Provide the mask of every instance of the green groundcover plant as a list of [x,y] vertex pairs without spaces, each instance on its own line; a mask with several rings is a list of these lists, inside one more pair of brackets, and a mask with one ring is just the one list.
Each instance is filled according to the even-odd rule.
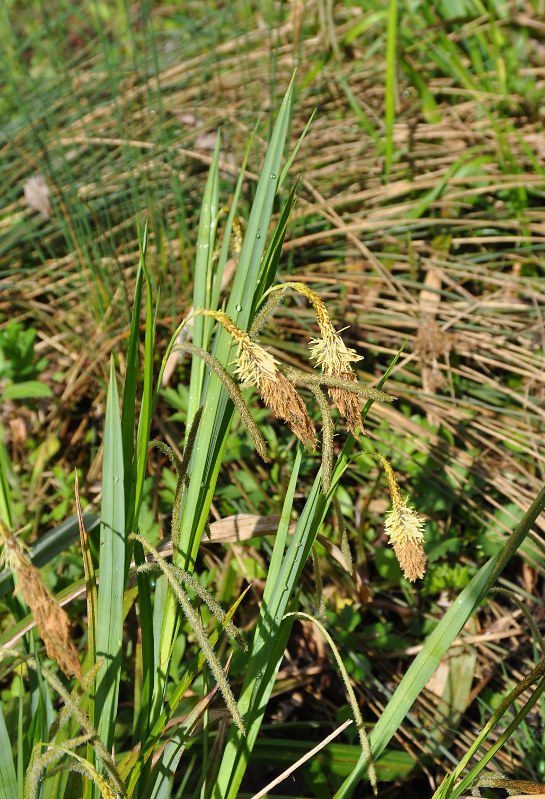
[[[235,799],[245,776],[295,618],[313,618],[299,611],[300,576],[327,513],[333,508],[340,523],[342,551],[346,570],[353,571],[336,491],[356,449],[363,422],[373,402],[392,402],[395,398],[383,391],[388,371],[377,389],[360,384],[353,366],[361,357],[344,343],[319,296],[302,282],[277,283],[277,270],[295,191],[279,195],[294,154],[283,164],[292,93],[290,85],[277,116],[258,183],[228,303],[220,308],[220,290],[244,168],[237,184],[218,257],[216,242],[219,215],[219,145],[215,151],[203,198],[194,271],[193,313],[181,322],[166,349],[158,375],[154,375],[155,315],[150,277],[146,268],[147,232],[143,232],[121,403],[115,366],[112,359],[105,414],[99,545],[95,546],[85,517],[77,515],[86,577],[74,589],[87,597],[85,632],[78,648],[71,639],[67,615],[14,535],[7,466],[3,455],[0,488],[1,534],[5,564],[15,576],[18,590],[7,600],[16,622],[1,641],[1,675],[5,683],[21,674],[15,713],[0,713],[0,796],[9,799],[70,796],[152,798],[195,795],[217,799]],[[247,426],[259,456],[268,461],[267,444],[248,407],[243,390],[254,386],[265,404],[299,439],[276,533],[257,623],[245,636],[232,623],[242,595],[226,613],[203,586],[195,572],[200,541],[210,533],[208,517],[235,409]],[[333,648],[360,738],[361,754],[337,783],[336,799],[378,789],[381,756],[456,636],[488,594],[545,505],[544,488],[502,549],[482,566],[430,634],[367,739],[349,676],[324,625],[319,570],[315,556],[318,617],[313,620]],[[497,710],[457,768],[447,776],[436,797],[455,797],[478,785],[532,789],[482,773],[491,757],[522,721],[545,688],[545,663],[543,659]],[[310,342],[309,356],[319,370],[304,372],[281,366],[259,342],[259,332],[283,300],[294,292],[304,296],[314,309],[319,335]],[[165,363],[176,349],[192,355],[184,453],[181,458],[163,442],[149,439]],[[176,487],[171,519],[171,558],[139,530],[149,446],[158,446],[174,465]],[[424,575],[425,566],[423,522],[401,493],[389,461],[377,454],[388,479],[392,504],[384,527],[406,577],[413,582]],[[300,465],[320,445],[322,460],[293,532],[290,528]],[[184,616],[199,646],[199,655],[180,669],[174,658]],[[529,688],[534,688],[520,711],[486,754],[479,754],[487,738],[509,708]],[[224,632],[242,659],[244,679],[237,697],[230,688]],[[131,724],[120,723],[120,687],[134,668]],[[335,455],[330,400],[345,420],[350,433],[339,455]],[[136,606],[138,623],[135,651],[127,652],[123,626],[130,610]],[[299,392],[301,386],[312,392],[322,419],[321,440]],[[218,732],[212,728],[208,709],[219,691],[227,710]],[[218,622],[211,634],[204,625],[193,594]],[[275,198],[285,199],[273,232],[269,232]],[[197,776],[193,743],[204,740]],[[140,353],[141,305],[145,305],[143,359]],[[190,687],[196,698],[189,710],[184,702]],[[30,630],[34,624],[46,650]]]

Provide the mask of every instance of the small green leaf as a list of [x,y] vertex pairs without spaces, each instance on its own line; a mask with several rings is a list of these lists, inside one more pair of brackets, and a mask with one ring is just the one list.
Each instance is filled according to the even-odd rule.
[[36,380],[29,380],[22,382],[13,384],[4,389],[2,393],[1,400],[23,400],[49,397],[53,396],[53,393],[48,385]]

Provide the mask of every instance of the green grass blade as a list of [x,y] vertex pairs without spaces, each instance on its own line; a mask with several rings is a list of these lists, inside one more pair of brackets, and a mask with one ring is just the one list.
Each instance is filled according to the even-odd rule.
[[121,420],[119,414],[119,402],[114,365],[112,359],[106,406],[104,441],[102,487],[99,581],[97,618],[97,658],[104,657],[105,663],[97,677],[96,686],[94,725],[108,750],[112,747],[117,710],[121,664],[121,651],[123,627],[123,606],[125,551],[125,506]]
[[[221,463],[222,455],[232,418],[233,406],[220,380],[213,375],[209,379],[206,390],[207,399],[201,422],[192,464],[190,481],[181,516],[180,551],[186,554],[180,565],[192,571],[212,499]],[[293,86],[291,82],[280,108],[258,183],[245,237],[226,313],[241,327],[248,330],[253,309],[259,299],[255,295],[280,172],[287,133]],[[223,328],[217,335],[214,348],[215,356],[223,366],[228,368],[232,357],[232,341]]]
[[[122,418],[121,422],[124,464],[126,508],[126,514],[129,515],[129,509],[132,505],[134,489],[132,487],[132,466],[134,451],[134,438],[136,403],[136,392],[139,367],[140,312],[142,297],[143,276],[142,255],[136,277],[130,335],[126,355],[126,371],[122,404]],[[144,239],[141,249],[145,253],[147,237],[147,228],[144,232]]]
[[[146,741],[150,730],[152,709],[155,672],[153,621],[153,614],[149,580],[146,574],[137,574],[138,586],[138,599],[141,640],[142,662],[142,684],[140,690],[141,700],[139,706],[139,715],[140,741]],[[135,560],[138,565],[144,562],[144,553],[140,543],[136,541],[134,549]]]
[[[533,524],[545,506],[545,487],[538,496],[500,552],[485,564],[461,593],[427,639],[423,649],[412,663],[389,703],[378,721],[370,737],[370,744],[373,758],[379,757],[399,727],[414,702],[421,692],[456,637],[492,587],[503,569],[529,532]],[[345,799],[350,796],[366,770],[365,758],[362,756],[353,772],[335,795],[335,799]]]
[[397,89],[396,82],[397,31],[397,14],[398,0],[389,0],[388,5],[387,32],[386,69],[385,108],[385,125],[386,131],[384,177],[385,182],[388,183],[392,164],[394,148],[394,131],[396,96]]
[[[275,640],[279,632],[280,623],[264,610],[269,608],[269,597],[278,581],[281,571],[291,512],[302,456],[302,449],[299,445],[283,507],[282,516],[277,533],[262,604],[262,609],[248,663],[249,667],[244,682],[238,704],[243,717],[248,716],[252,699],[261,688],[261,705],[266,707],[266,698],[272,689],[276,673],[276,668],[266,681],[259,674],[259,670],[273,662],[273,658],[263,659],[263,650],[266,640]],[[214,788],[213,799],[225,799],[236,794],[247,765],[248,759],[260,728],[262,717],[255,713],[251,719],[245,719],[248,734],[244,739],[239,732],[232,729],[224,753]],[[272,637],[272,631],[263,629],[266,625],[277,626],[276,636]],[[284,632],[291,629],[292,623],[285,624]]]
[[142,501],[147,462],[147,454],[149,443],[151,423],[154,407],[153,378],[153,361],[156,323],[153,308],[153,299],[151,282],[145,264],[145,251],[142,247],[140,255],[142,268],[146,283],[146,313],[144,357],[143,391],[138,424],[136,450],[136,462],[133,466],[133,474],[135,475],[134,502],[131,506],[131,517],[126,519],[126,531],[127,535],[137,526],[140,509]]
[[293,88],[293,78],[281,105],[259,179],[235,278],[226,313],[243,329],[247,330],[250,323],[254,296],[272,212],[274,199],[276,195],[285,144],[287,136]]
[[261,298],[267,289],[273,284],[282,252],[282,248],[287,228],[287,224],[295,203],[295,196],[297,185],[296,183],[291,190],[274,231],[269,245],[263,259],[263,265],[256,295],[256,300]]
[[24,777],[25,773],[24,752],[24,716],[23,685],[21,682],[20,689],[18,707],[18,719],[17,742],[17,770],[18,792],[18,799],[23,799],[24,795]]
[[1,707],[0,708],[0,796],[4,799],[18,799],[18,787],[17,776],[15,766],[13,759],[11,743]]
[[2,442],[3,436],[2,428],[0,425],[0,516],[10,531],[13,529],[13,517],[12,513],[8,475],[11,465],[7,451]]
[[[218,213],[218,183],[219,135],[209,173],[201,208],[196,257],[193,301],[195,308],[207,306],[211,298],[213,283],[213,256]],[[173,641],[179,621],[177,601],[169,585],[161,596],[161,606],[156,592],[154,620],[156,624],[161,615],[161,628],[151,640],[157,640],[156,661],[156,671],[153,683],[153,697],[150,718],[151,724],[156,720],[162,710],[168,676],[168,670]],[[199,408],[205,375],[205,364],[198,358],[194,358],[191,365],[190,394],[185,428],[189,432],[191,420]],[[193,324],[193,342],[206,348],[212,327],[209,322],[213,321],[197,315]],[[145,465],[145,452],[142,451],[142,465]],[[179,556],[175,551],[173,561]],[[146,439],[146,451],[149,443]]]
[[221,291],[221,284],[225,266],[229,255],[229,251],[231,243],[231,235],[233,223],[241,190],[242,190],[247,162],[253,140],[253,133],[249,141],[241,166],[239,174],[231,202],[231,206],[229,212],[225,225],[223,233],[223,239],[217,267],[214,279],[214,283],[210,300],[210,308],[217,309]]
[[[214,267],[213,263],[218,215],[219,175],[218,163],[219,159],[220,137],[218,133],[213,159],[209,172],[201,207],[194,274],[193,307],[209,308],[212,296]],[[187,417],[187,431],[200,404],[206,371],[206,367],[200,358],[192,358],[189,398]],[[193,344],[207,350],[214,321],[198,315],[193,321]]]

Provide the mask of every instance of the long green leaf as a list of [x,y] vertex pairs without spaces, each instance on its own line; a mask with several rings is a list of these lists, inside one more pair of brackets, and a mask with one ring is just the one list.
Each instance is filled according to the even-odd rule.
[[8,479],[8,471],[11,467],[10,460],[7,451],[2,442],[3,436],[3,430],[0,424],[0,517],[11,531],[13,528],[13,519],[10,494],[10,489]]
[[12,748],[10,739],[1,707],[0,708],[0,796],[4,799],[18,799],[18,793],[17,778],[15,766],[13,759]]
[[386,134],[384,176],[384,180],[388,184],[394,152],[394,131],[396,96],[397,92],[396,77],[397,43],[397,36],[398,32],[397,19],[398,0],[389,0],[388,5],[387,32],[386,71],[385,104],[385,129]]
[[[180,550],[184,555],[180,565],[189,570],[193,569],[197,552],[208,514],[233,413],[233,406],[222,384],[215,375],[211,375],[205,387],[206,403],[200,426],[191,468],[191,476],[181,515]],[[287,132],[293,86],[292,82],[285,96],[278,115],[259,180],[237,269],[227,309],[228,314],[242,329],[248,329],[256,299],[255,294],[278,182]],[[215,339],[214,355],[227,369],[232,358],[233,342],[222,328]]]
[[98,595],[96,657],[106,660],[97,677],[96,688],[94,725],[108,750],[112,748],[117,710],[121,665],[123,622],[123,599],[125,572],[125,513],[124,470],[121,425],[119,413],[119,401],[113,360],[112,358],[106,406],[103,462],[99,568],[100,574]]
[[[218,132],[214,154],[209,172],[201,207],[194,274],[193,308],[210,307],[213,285],[213,263],[218,215],[219,177],[219,160],[220,136]],[[200,406],[206,368],[200,358],[193,358],[191,366],[189,401],[187,416],[187,432],[194,416]],[[193,343],[204,349],[208,349],[210,335],[213,325],[213,320],[198,315],[193,321]]]
[[[213,254],[218,212],[218,195],[219,173],[218,167],[219,151],[219,135],[207,182],[202,204],[198,237],[193,301],[195,307],[205,307],[210,300],[212,291]],[[154,683],[153,707],[151,716],[153,721],[159,716],[163,703],[168,675],[168,667],[172,646],[178,623],[178,603],[169,585],[165,595],[161,631],[159,636],[157,667]],[[205,364],[198,358],[194,358],[192,363],[190,385],[190,393],[186,429],[189,432],[191,422],[201,402],[201,394],[205,377]],[[198,316],[194,318],[193,337],[194,343],[204,348],[208,346],[212,320]],[[173,559],[178,558],[178,553],[174,552]]]
[[151,281],[145,263],[145,254],[146,238],[141,245],[140,260],[146,283],[146,312],[144,358],[143,391],[138,424],[135,460],[132,471],[134,479],[134,503],[131,503],[131,515],[126,520],[126,534],[128,535],[137,524],[143,497],[144,483],[146,472],[151,423],[154,408],[153,375],[154,346],[156,325],[153,307],[153,299]]
[[[282,646],[281,657],[294,619],[287,620],[280,635],[283,613],[274,615],[274,609],[268,597],[264,596],[260,616],[248,662],[248,667],[238,703],[241,714],[245,719],[247,734],[245,738],[232,729],[228,740],[214,787],[213,799],[223,799],[235,795],[247,766],[248,759],[258,734],[263,714],[258,712],[258,707],[264,709],[274,683],[279,663],[278,657],[274,657],[269,644],[281,639]],[[265,590],[270,586],[269,593],[280,583],[286,539],[302,456],[302,449],[299,445],[284,503]],[[291,595],[285,590],[286,604]],[[268,643],[269,651],[263,652]],[[263,676],[267,670],[267,677]]]
[[139,367],[140,320],[143,280],[143,255],[145,251],[147,240],[147,227],[144,231],[143,241],[140,245],[141,253],[140,261],[136,277],[130,335],[126,355],[126,371],[123,391],[121,424],[123,449],[125,488],[125,513],[129,516],[129,509],[134,506],[134,495],[135,489],[132,478],[132,468],[134,452],[134,438],[136,407],[136,395]]

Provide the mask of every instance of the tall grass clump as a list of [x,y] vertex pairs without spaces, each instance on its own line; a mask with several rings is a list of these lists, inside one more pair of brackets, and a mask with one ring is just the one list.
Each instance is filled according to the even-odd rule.
[[[389,458],[365,437],[364,425],[375,401],[388,409],[396,398],[384,388],[402,353],[398,352],[374,388],[360,382],[357,369],[362,356],[345,342],[321,296],[301,280],[285,280],[278,270],[296,189],[286,190],[294,153],[284,161],[293,96],[292,81],[276,116],[252,202],[229,297],[223,302],[221,286],[244,176],[241,170],[227,217],[221,211],[219,137],[213,154],[200,208],[193,275],[193,311],[178,323],[156,372],[157,310],[148,260],[150,245],[147,227],[139,235],[140,256],[121,384],[115,357],[110,360],[104,415],[99,534],[90,534],[80,511],[78,521],[85,574],[77,590],[86,597],[78,652],[70,636],[66,616],[14,534],[7,459],[0,460],[1,533],[6,562],[18,585],[9,603],[22,644],[15,649],[14,630],[3,636],[1,654],[4,680],[18,678],[19,693],[11,696],[10,714],[0,714],[0,782],[7,798],[60,796],[155,798],[175,795],[235,799],[251,772],[258,741],[295,620],[312,623],[333,648],[360,742],[345,771],[328,771],[337,799],[359,794],[376,789],[381,779],[381,757],[457,636],[487,596],[545,506],[543,488],[504,546],[484,562],[438,623],[427,632],[419,652],[368,735],[352,680],[323,617],[322,581],[315,546],[333,509],[339,533],[341,558],[349,580],[358,581],[343,520],[342,479],[362,455],[382,466],[386,474],[392,505],[383,526],[406,577],[406,596],[416,597],[426,566],[424,521],[402,493]],[[236,410],[263,462],[271,462],[267,440],[248,391],[254,388],[265,408],[296,435],[289,480],[284,490],[264,583],[260,586],[257,616],[240,631],[232,621],[235,611],[243,612],[247,596],[228,594],[230,607],[226,612],[199,575],[203,542],[214,539],[211,510]],[[164,371],[173,351],[191,355],[183,452],[152,436]],[[497,710],[479,738],[437,791],[437,797],[457,797],[468,787],[492,785],[493,777],[481,773],[489,759],[487,754],[468,773],[466,764],[514,702],[536,684],[510,730],[521,724],[543,689],[543,665],[541,661]],[[314,315],[305,368],[284,365],[264,344],[264,325],[272,325],[281,302],[307,302]],[[168,459],[172,468],[173,499],[170,517],[170,548],[148,536],[144,510],[149,489],[148,458],[152,446]],[[315,613],[302,612],[304,566],[313,552],[317,593]],[[307,777],[314,795],[325,795],[318,776]],[[305,469],[313,475],[307,485],[300,479]],[[218,247],[220,218],[223,222],[223,246]],[[223,710],[213,718],[217,694]],[[34,623],[46,650],[32,631]],[[57,677],[55,662],[66,676]]]
[[[263,69],[263,25],[230,39],[224,29],[252,21],[249,5],[233,2],[200,20],[200,4],[184,7],[185,33],[202,28],[212,44],[187,34],[184,64],[155,49],[152,24],[176,24],[163,8],[141,21],[149,59],[133,34],[128,5],[103,29],[104,6],[92,15],[87,66],[94,63],[93,36],[103,43],[103,70],[63,71],[62,52],[46,52],[55,68],[27,85],[12,68],[0,103],[14,116],[2,155],[9,175],[0,254],[10,263],[2,282],[27,325],[40,323],[40,341],[70,363],[69,385],[62,389],[50,363],[48,380],[63,394],[54,415],[31,405],[48,394],[35,376],[48,365],[33,355],[34,331],[0,323],[2,410],[18,432],[9,403],[23,396],[52,433],[33,456],[29,496],[36,503],[61,434],[57,428],[96,370],[105,380],[71,440],[96,447],[81,500],[87,500],[100,475],[100,513],[68,519],[28,553],[21,524],[44,525],[32,506],[25,515],[15,465],[0,446],[0,532],[7,571],[0,579],[7,615],[0,632],[3,709],[0,718],[0,790],[8,797],[240,797],[273,791],[261,763],[282,765],[304,777],[304,796],[362,796],[411,773],[416,745],[440,799],[482,789],[538,790],[539,754],[531,784],[486,770],[516,732],[538,742],[528,714],[543,705],[543,644],[537,624],[525,615],[535,645],[512,691],[482,695],[480,731],[471,740],[460,720],[473,690],[477,646],[475,615],[499,613],[492,592],[510,558],[520,550],[540,572],[543,545],[531,530],[545,503],[539,473],[541,411],[533,389],[542,378],[540,343],[539,196],[544,166],[527,118],[539,115],[539,73],[532,68],[533,39],[506,7],[376,3],[364,9],[296,2],[279,29],[274,64]],[[260,173],[251,173],[249,144],[239,173],[221,135],[200,152],[184,127],[213,129],[222,115],[214,103],[201,103],[206,123],[190,112],[219,74],[237,136],[248,136],[240,95],[261,108],[266,83],[272,99],[297,60],[303,76],[293,116],[293,82],[276,114],[267,115],[270,134]],[[285,721],[277,693],[307,685],[305,671],[294,666],[293,648],[330,686],[311,723]],[[186,428],[182,448],[165,419],[165,397],[173,401]],[[421,710],[446,667],[450,676],[429,724]],[[164,390],[168,366],[176,352],[184,355],[178,387]],[[287,186],[298,153],[306,153],[299,187]],[[525,613],[518,592],[503,574],[504,598]],[[7,37],[2,60],[17,61],[17,37]],[[180,319],[184,291],[193,280],[192,310]],[[394,736],[406,736],[411,754],[389,748]],[[298,136],[318,103],[321,123]],[[524,571],[526,598],[533,596],[532,573]],[[225,174],[239,178],[227,201]],[[271,42],[277,35],[272,10],[266,21]],[[230,546],[221,562],[214,551],[221,540]],[[82,557],[66,550],[79,534]],[[123,54],[133,63],[130,71],[116,68]],[[259,496],[272,516],[258,518]],[[294,248],[305,250],[302,266],[293,261]],[[53,104],[60,85],[69,100]],[[332,648],[332,675],[322,639]],[[322,77],[319,101],[310,85]],[[119,31],[126,53],[114,47]],[[136,218],[150,220],[137,234]]]

